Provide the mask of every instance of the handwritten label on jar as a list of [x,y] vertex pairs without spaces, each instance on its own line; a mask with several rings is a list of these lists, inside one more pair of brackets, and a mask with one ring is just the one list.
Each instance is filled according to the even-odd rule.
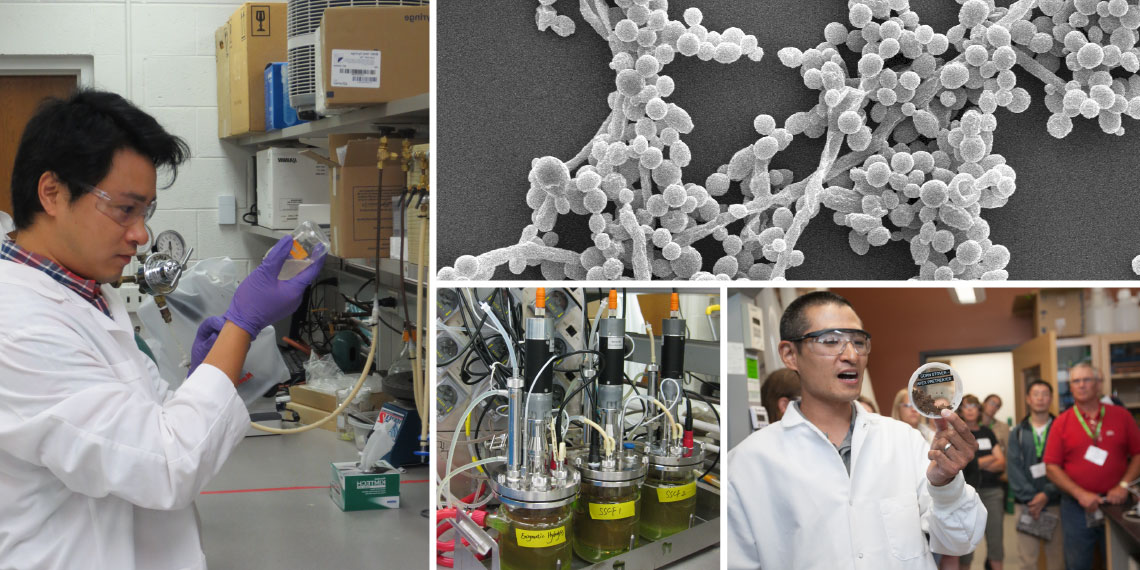
[[532,530],[516,529],[516,538],[519,546],[527,548],[539,548],[550,547],[562,544],[566,542],[566,528],[564,526],[543,530]]
[[674,502],[684,500],[696,496],[696,484],[693,482],[681,486],[657,487],[657,494],[659,502]]
[[589,510],[591,518],[597,520],[614,520],[628,518],[634,516],[635,512],[635,501],[628,501],[630,502],[602,504],[589,503]]

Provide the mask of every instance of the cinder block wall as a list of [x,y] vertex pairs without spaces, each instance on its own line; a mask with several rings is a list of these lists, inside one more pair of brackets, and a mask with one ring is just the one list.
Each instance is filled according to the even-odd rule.
[[214,38],[214,33],[242,3],[235,0],[203,0],[192,2],[174,0],[76,2],[0,1],[0,74],[5,56],[34,55],[84,55],[93,57],[95,87],[120,93],[156,117],[167,130],[187,140],[193,156],[180,170],[174,185],[163,190],[167,182],[160,173],[157,212],[149,224],[156,233],[168,229],[177,230],[195,250],[194,259],[227,255],[237,261],[243,276],[258,263],[273,242],[265,238],[244,233],[236,225],[218,226],[217,199],[218,195],[235,195],[240,215],[248,210],[250,198],[246,194],[246,161],[253,151],[218,140]]

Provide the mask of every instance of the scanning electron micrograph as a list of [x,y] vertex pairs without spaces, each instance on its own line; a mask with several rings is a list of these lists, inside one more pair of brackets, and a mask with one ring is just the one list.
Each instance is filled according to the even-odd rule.
[[479,11],[455,2],[438,5],[438,187],[439,279],[543,278],[548,279],[1122,279],[1140,275],[1140,225],[1136,221],[1140,104],[1140,7],[1137,0],[908,1],[904,0],[682,2],[663,0],[484,2]]

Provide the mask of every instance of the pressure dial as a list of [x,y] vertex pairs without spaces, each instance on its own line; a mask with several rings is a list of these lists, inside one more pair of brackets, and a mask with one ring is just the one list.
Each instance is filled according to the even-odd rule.
[[175,259],[183,259],[186,248],[185,241],[181,235],[173,230],[167,230],[158,234],[155,240],[155,247],[157,252],[164,253]]

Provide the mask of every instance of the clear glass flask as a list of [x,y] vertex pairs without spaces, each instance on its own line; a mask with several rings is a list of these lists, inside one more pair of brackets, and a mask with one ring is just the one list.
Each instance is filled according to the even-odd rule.
[[589,562],[595,563],[632,550],[640,517],[640,486],[636,480],[619,484],[594,482],[583,478],[578,499],[574,504],[574,536],[573,543],[575,554]]
[[538,508],[516,507],[503,504],[497,512],[487,518],[488,525],[499,531],[501,566],[502,570],[571,570],[573,533],[571,504],[553,508]]
[[278,276],[278,280],[288,280],[295,276],[311,264],[319,260],[328,253],[331,245],[327,237],[318,225],[310,221],[302,221],[292,233],[293,243],[290,257],[286,259]]
[[642,509],[639,524],[639,533],[644,539],[657,540],[690,528],[696,510],[696,471],[689,469],[674,471],[664,471],[651,468],[642,488],[641,505]]

